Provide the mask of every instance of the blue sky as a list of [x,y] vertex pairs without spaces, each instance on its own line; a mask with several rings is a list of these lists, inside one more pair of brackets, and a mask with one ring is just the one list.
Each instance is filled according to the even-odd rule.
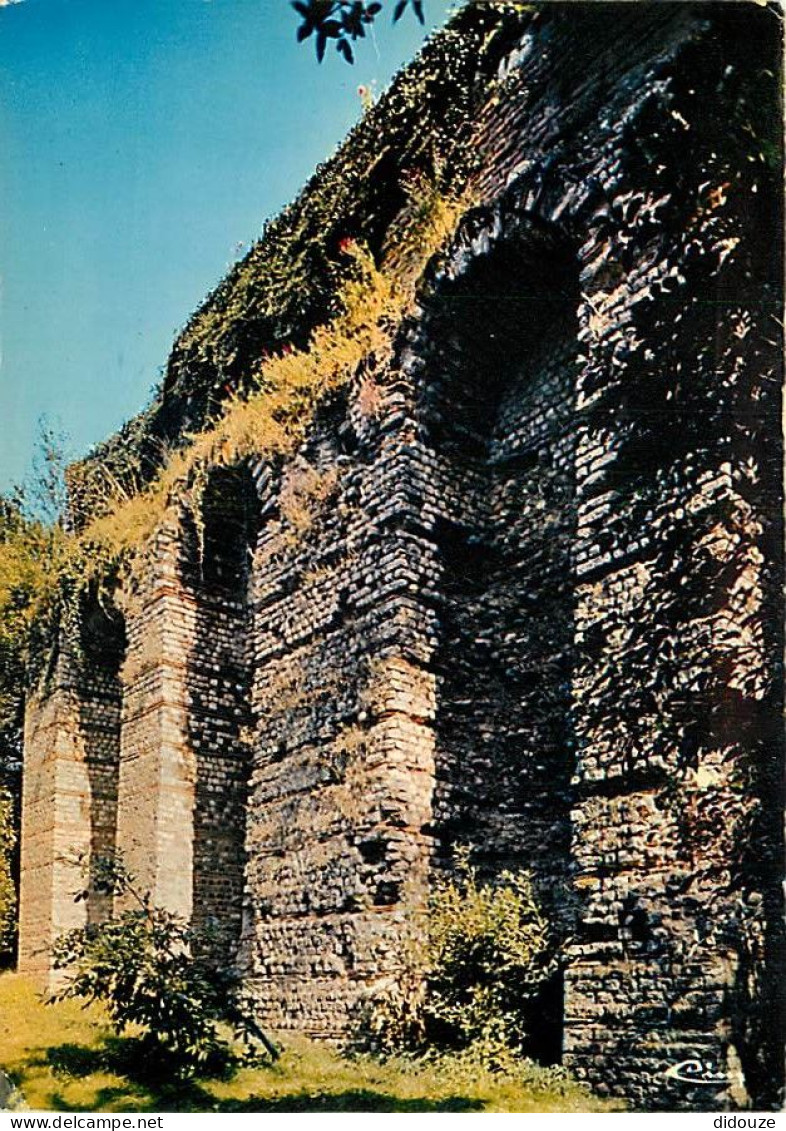
[[[0,0],[0,451],[0,491],[28,474],[40,416],[68,434],[72,454],[80,455],[144,406],[165,362],[174,337],[196,306],[259,233],[263,222],[292,198],[319,162],[329,155],[361,113],[358,85],[375,83],[378,92],[422,43],[423,31],[410,14],[391,28],[388,0],[371,43],[361,44],[354,68],[330,52],[321,67],[315,61],[312,43],[295,44],[296,16],[285,0],[27,0],[11,4]],[[449,0],[426,0],[429,27],[445,21]]]

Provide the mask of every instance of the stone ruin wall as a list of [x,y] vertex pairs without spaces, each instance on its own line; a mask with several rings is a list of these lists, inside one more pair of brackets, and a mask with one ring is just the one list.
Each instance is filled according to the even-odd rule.
[[[396,974],[413,907],[422,905],[432,868],[448,868],[455,845],[475,844],[483,873],[527,866],[570,947],[564,983],[545,1006],[540,1054],[564,1059],[581,1079],[647,1108],[734,1106],[776,1104],[782,1031],[780,903],[782,779],[780,717],[780,450],[779,257],[756,234],[774,231],[778,204],[740,126],[755,91],[750,53],[776,37],[745,46],[751,5],[668,5],[578,9],[531,26],[508,52],[500,94],[478,113],[476,199],[445,257],[426,272],[417,312],[399,328],[389,369],[365,373],[321,410],[299,455],[284,468],[262,464],[212,474],[200,534],[187,522],[159,533],[144,583],[127,607],[124,656],[97,609],[84,618],[89,647],[63,650],[46,694],[27,710],[20,967],[44,974],[53,936],[107,907],[73,905],[66,853],[77,847],[98,856],[115,842],[156,900],[197,919],[218,918],[227,955],[239,954],[263,1024],[341,1039],[363,994]],[[695,1086],[666,1074],[678,1063],[701,1058],[722,1082]]]

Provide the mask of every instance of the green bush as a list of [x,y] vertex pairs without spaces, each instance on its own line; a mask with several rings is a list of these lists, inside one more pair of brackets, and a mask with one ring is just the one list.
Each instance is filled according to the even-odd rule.
[[[54,946],[54,966],[66,972],[64,983],[52,997],[52,1002],[76,997],[105,1003],[114,1031],[122,1034],[129,1026],[142,1029],[141,1045],[151,1064],[186,1076],[195,1072],[224,1071],[239,1060],[230,1038],[230,1032],[246,1045],[245,1060],[255,1059],[259,1046],[274,1060],[278,1052],[255,1024],[249,1007],[239,994],[239,974],[216,957],[216,933],[208,928],[194,928],[178,915],[152,904],[149,893],[138,893],[133,878],[117,860],[101,860],[94,872],[92,889],[126,897],[135,905],[109,921],[72,930],[59,938]],[[77,899],[87,898],[87,890],[78,894]]]
[[457,852],[454,876],[436,878],[424,923],[411,947],[410,958],[396,982],[367,1002],[361,1021],[362,1041],[381,1052],[424,1049],[476,1049],[488,1062],[507,1063],[511,1052],[520,1054],[528,1049],[539,996],[557,971],[557,954],[549,924],[538,907],[528,873],[504,871],[494,883],[480,881],[466,850]]

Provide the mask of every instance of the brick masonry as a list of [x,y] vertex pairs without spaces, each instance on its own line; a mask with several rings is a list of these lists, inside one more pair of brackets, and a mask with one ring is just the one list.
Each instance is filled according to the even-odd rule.
[[212,473],[198,531],[185,518],[159,533],[144,581],[126,604],[124,659],[64,648],[49,687],[27,709],[20,966],[44,975],[51,938],[84,915],[106,914],[95,898],[74,911],[63,854],[75,847],[97,856],[115,843],[155,899],[198,920],[216,919],[227,956],[240,962],[264,1025],[342,1039],[363,996],[396,976],[405,938],[435,868],[449,868],[455,845],[474,844],[483,873],[528,867],[568,951],[564,979],[544,1017],[542,1047],[602,1093],[622,1094],[636,1107],[698,1109],[778,1105],[783,1030],[781,662],[780,256],[772,157],[752,127],[764,50],[777,75],[780,39],[774,8],[672,4],[555,6],[522,24],[474,121],[475,200],[445,255],[426,270],[416,310],[398,329],[392,362],[323,406],[296,458]]

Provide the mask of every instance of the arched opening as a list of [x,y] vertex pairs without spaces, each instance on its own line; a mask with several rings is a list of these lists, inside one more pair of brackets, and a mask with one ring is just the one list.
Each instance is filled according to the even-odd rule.
[[[82,743],[87,777],[88,838],[78,846],[87,855],[91,872],[97,860],[112,857],[116,849],[122,693],[120,671],[126,652],[125,619],[108,599],[101,599],[92,587],[81,601],[79,628],[79,655],[75,670],[78,686],[79,735]],[[87,922],[101,922],[112,915],[112,896],[92,889],[86,904]]]
[[216,469],[208,480],[202,501],[203,544],[201,558],[201,573],[203,586],[208,590],[234,594],[244,599],[258,527],[259,504],[251,472],[244,468]]
[[[483,248],[437,285],[427,303],[423,328],[425,373],[420,433],[435,453],[439,491],[432,528],[441,575],[438,600],[439,640],[433,659],[437,681],[434,819],[436,865],[448,866],[454,845],[471,844],[479,870],[492,877],[505,867],[530,870],[543,905],[559,933],[564,932],[570,837],[569,803],[573,756],[569,698],[573,649],[572,543],[574,531],[575,363],[577,352],[578,269],[572,249],[558,233],[527,221],[502,218],[502,226],[474,243]],[[560,1060],[562,1032],[562,986],[558,978],[539,1001],[530,1054],[548,1063]]]
[[248,654],[247,614],[250,565],[259,526],[259,503],[253,479],[247,467],[214,470],[203,493],[201,516],[201,553],[196,554],[184,571],[195,599],[191,640],[187,662],[188,710],[188,739],[194,760],[193,857],[192,917],[196,926],[212,925],[217,951],[233,959],[240,931],[245,864],[244,848],[250,753],[246,735],[250,720],[250,658]]

